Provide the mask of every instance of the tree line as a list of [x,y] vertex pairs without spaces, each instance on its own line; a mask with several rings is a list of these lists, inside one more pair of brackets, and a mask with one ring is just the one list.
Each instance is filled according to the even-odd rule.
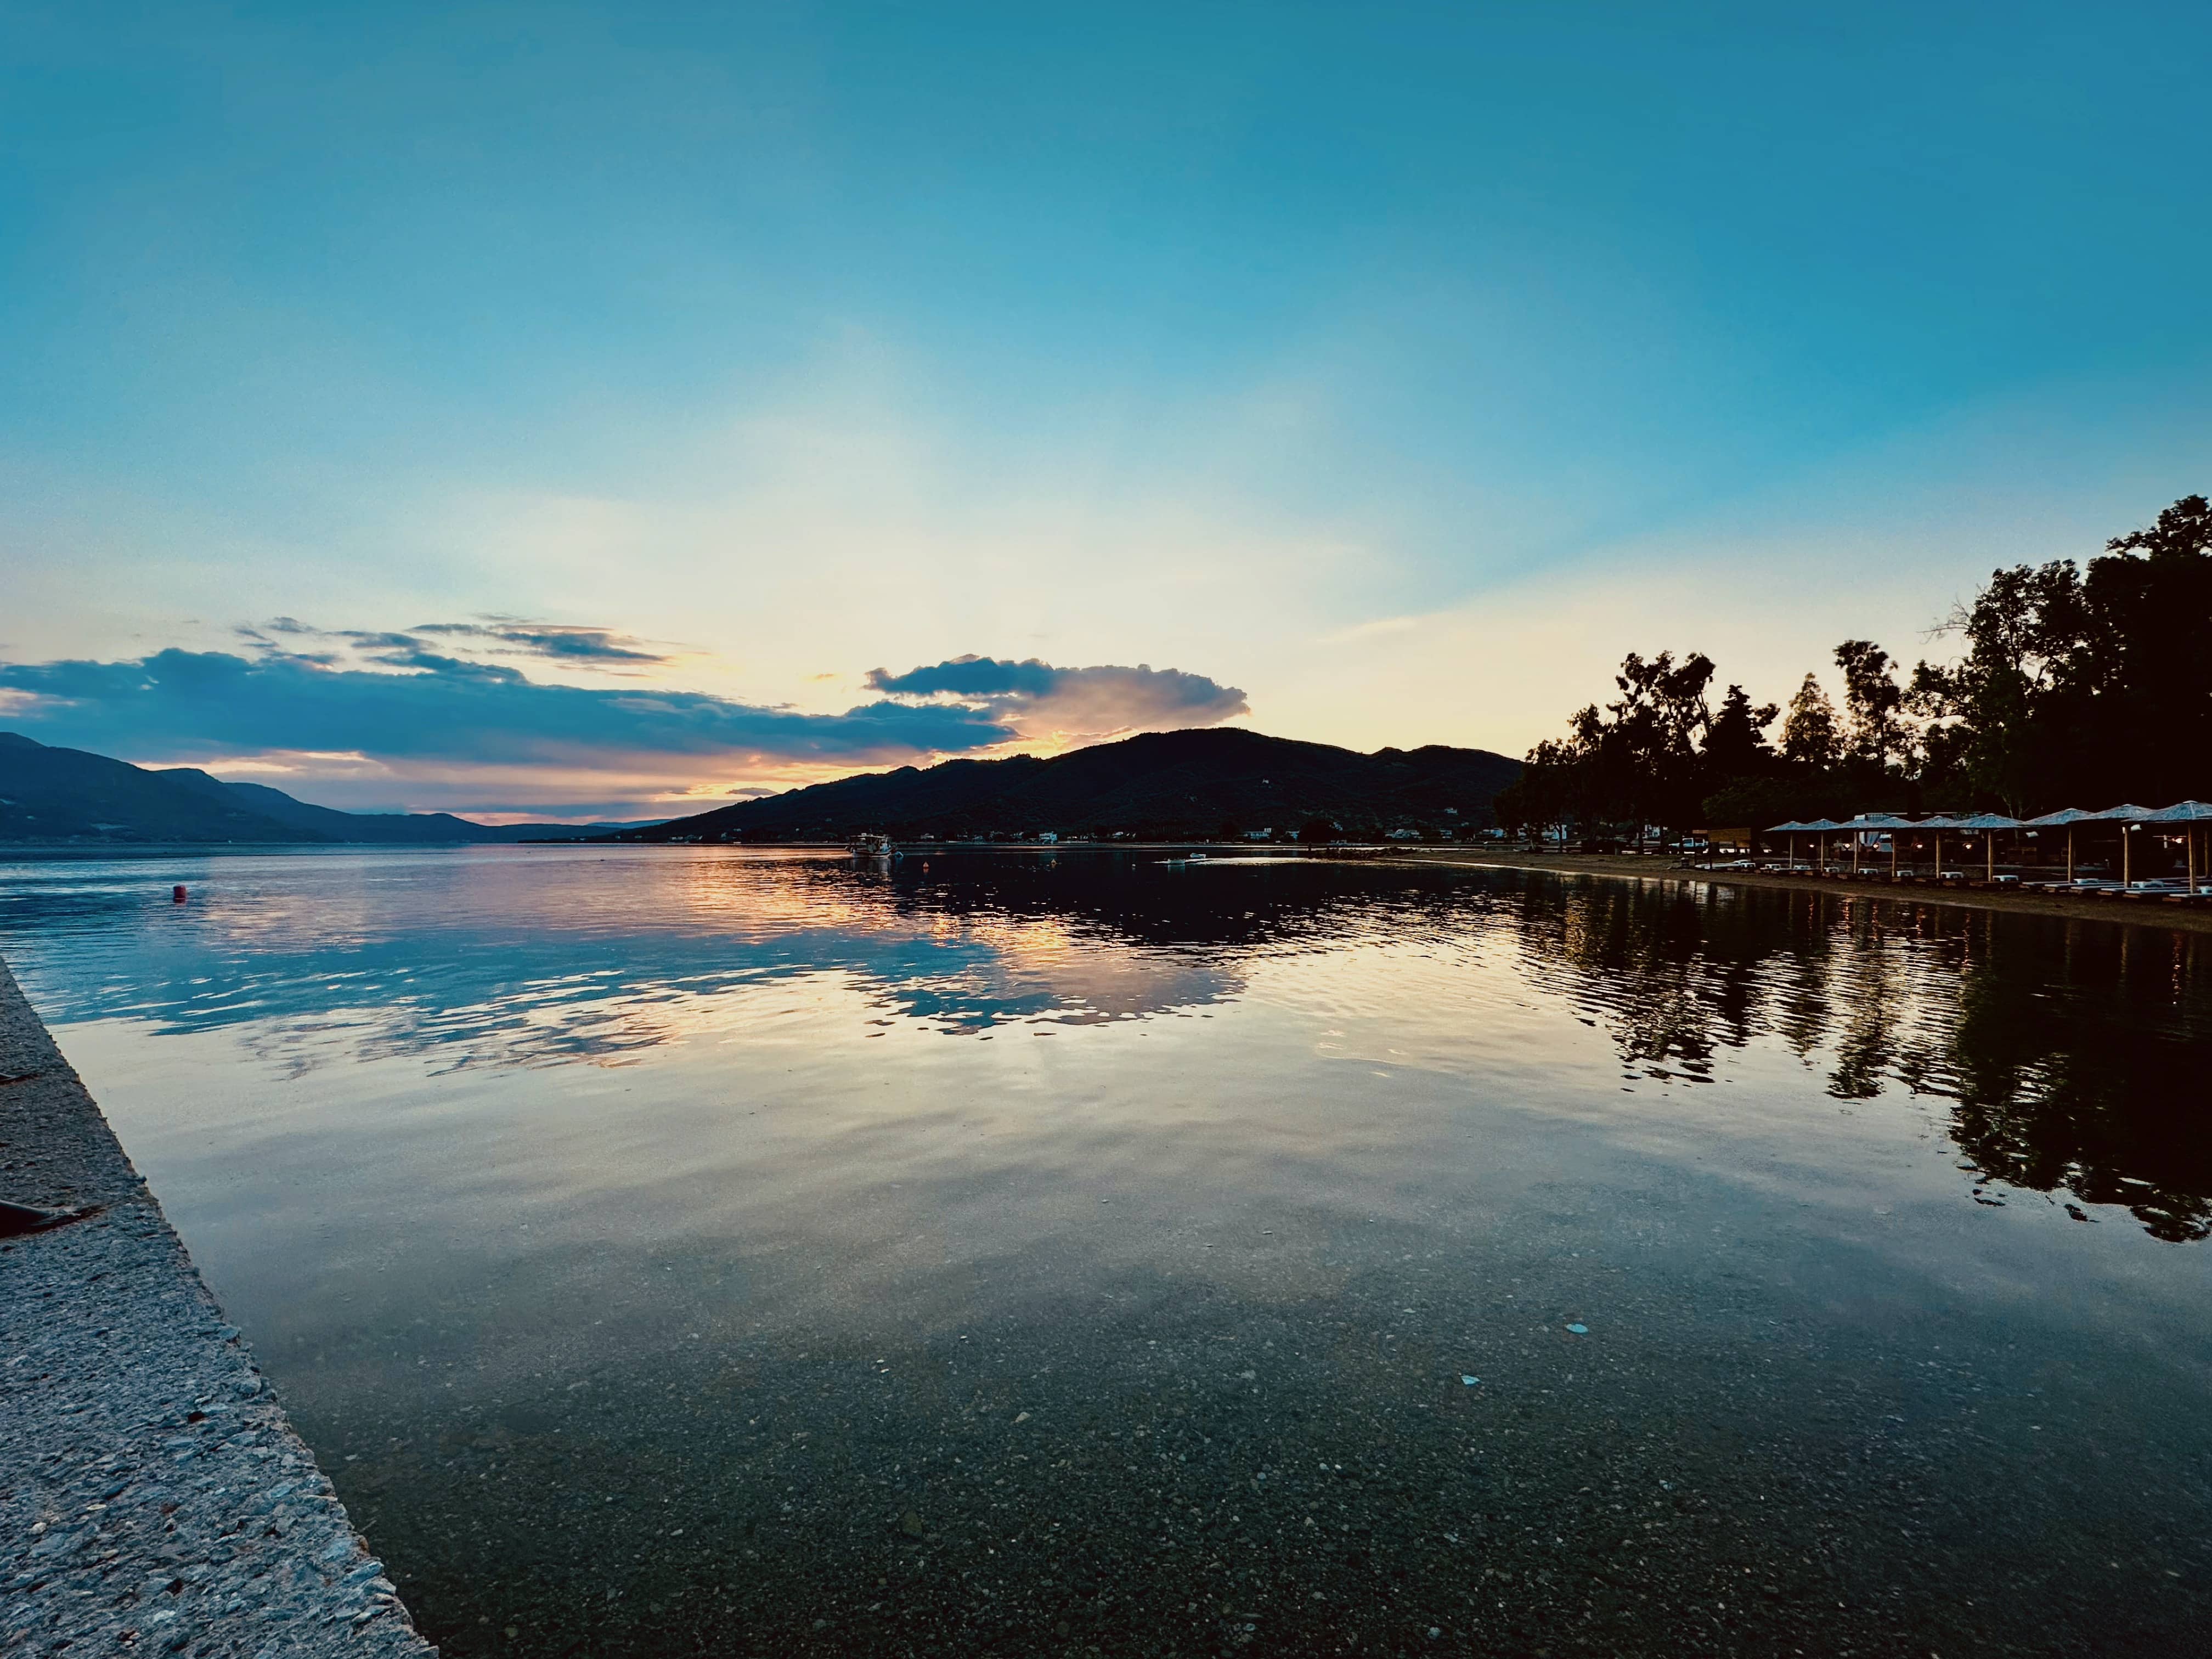
[[1717,665],[1702,653],[1629,653],[1614,679],[1617,697],[1573,714],[1563,736],[1538,743],[1494,808],[1500,823],[1526,830],[1571,825],[1583,834],[1747,825],[1872,811],[1996,811],[2024,817],[2070,805],[2098,809],[2127,801],[2154,805],[2212,795],[2212,504],[2192,495],[2160,511],[2154,526],[2111,538],[2084,568],[2071,559],[2002,568],[1938,627],[1963,647],[1948,663],[1917,662],[1910,672],[1874,641],[1844,640],[1832,652],[1837,697],[1808,672],[1787,705],[1755,704],[1740,684],[1727,684],[1716,702]]

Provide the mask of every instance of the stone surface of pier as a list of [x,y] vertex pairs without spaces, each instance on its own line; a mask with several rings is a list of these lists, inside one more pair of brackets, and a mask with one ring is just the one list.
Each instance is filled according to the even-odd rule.
[[206,1656],[432,1655],[304,1443],[89,1095],[3,963],[0,967],[0,1200],[81,1218],[0,1238],[0,1652],[38,1655],[131,1653]]

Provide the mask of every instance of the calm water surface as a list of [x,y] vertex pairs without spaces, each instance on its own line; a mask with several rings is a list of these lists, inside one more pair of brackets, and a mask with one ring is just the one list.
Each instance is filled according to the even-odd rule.
[[449,1654],[874,1653],[2201,1653],[2212,1622],[2212,940],[2150,930],[1820,896],[1474,871],[1102,854],[936,856],[884,868],[715,848],[507,848],[16,861],[0,866],[0,947],[105,1108],[429,1633]]

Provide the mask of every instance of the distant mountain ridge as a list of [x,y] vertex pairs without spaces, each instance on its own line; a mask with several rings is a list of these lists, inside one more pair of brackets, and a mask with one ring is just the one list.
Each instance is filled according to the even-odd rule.
[[605,837],[621,841],[840,839],[862,831],[944,837],[997,834],[1126,832],[1156,837],[1212,836],[1224,829],[1291,830],[1316,817],[1340,823],[1347,833],[1377,833],[1424,823],[1450,830],[1489,823],[1491,800],[1522,771],[1521,763],[1490,751],[1434,745],[1364,754],[1339,747],[1218,727],[1143,734],[1042,759],[1024,755],[996,761],[960,760],[848,777]]
[[450,814],[356,814],[309,804],[264,784],[226,782],[195,768],[152,769],[0,732],[0,843],[470,844],[558,839],[641,841],[842,839],[861,831],[940,836],[1116,832],[1164,837],[1210,837],[1226,829],[1295,830],[1317,817],[1358,836],[1419,825],[1455,832],[1489,823],[1491,800],[1521,773],[1521,763],[1486,750],[1436,746],[1366,753],[1231,728],[1141,734],[1047,758],[961,759],[841,779],[656,824],[485,825]]
[[603,834],[629,825],[484,825],[449,814],[355,814],[305,803],[266,785],[224,782],[198,769],[149,769],[83,750],[49,746],[17,733],[0,732],[0,842],[67,843],[95,842],[438,844],[496,842]]

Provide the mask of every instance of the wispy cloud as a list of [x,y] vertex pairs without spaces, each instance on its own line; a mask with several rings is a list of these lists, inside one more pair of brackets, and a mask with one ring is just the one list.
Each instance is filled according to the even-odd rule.
[[[604,627],[554,623],[493,615],[464,622],[431,622],[399,630],[324,629],[287,616],[235,629],[236,635],[258,651],[335,664],[349,652],[363,661],[400,666],[429,666],[461,659],[523,659],[584,669],[610,667],[620,671],[670,666],[685,653],[659,648],[629,634]],[[302,651],[295,641],[319,641],[324,649]]]
[[664,665],[676,660],[674,654],[648,648],[645,641],[609,629],[527,622],[520,619],[495,618],[483,623],[423,624],[413,632],[489,643],[512,652],[563,662]]

